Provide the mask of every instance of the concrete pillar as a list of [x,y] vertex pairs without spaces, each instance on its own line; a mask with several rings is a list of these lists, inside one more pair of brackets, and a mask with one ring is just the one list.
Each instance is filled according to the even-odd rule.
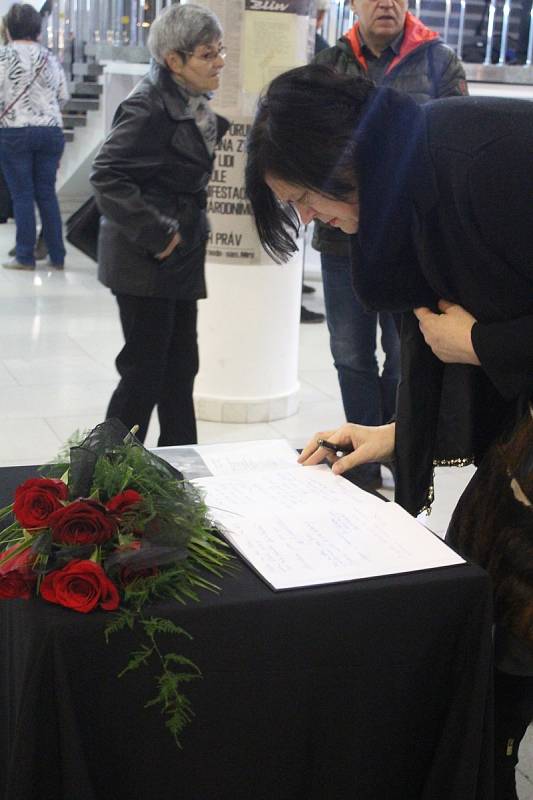
[[308,62],[314,43],[314,1],[310,0],[208,0],[202,4],[209,6],[221,20],[228,54],[220,88],[212,102],[213,107],[231,121],[230,130],[217,151],[214,174],[209,187],[208,211],[212,229],[207,252],[207,271],[208,299],[199,303],[200,372],[195,385],[195,404],[198,419],[227,422],[264,422],[288,416],[297,412],[299,387],[297,376],[302,264],[301,252],[288,264],[280,266],[267,257],[260,247],[244,190],[245,139],[261,89],[280,72]]

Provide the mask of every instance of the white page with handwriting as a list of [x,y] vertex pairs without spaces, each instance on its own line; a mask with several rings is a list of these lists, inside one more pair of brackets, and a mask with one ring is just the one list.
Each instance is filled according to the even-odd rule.
[[193,482],[202,489],[212,517],[222,527],[226,537],[256,571],[275,589],[284,589],[400,573],[465,563],[458,555],[396,504],[384,502],[332,473],[328,467],[303,467],[296,465],[294,469],[239,474],[238,479],[229,475],[198,479]]

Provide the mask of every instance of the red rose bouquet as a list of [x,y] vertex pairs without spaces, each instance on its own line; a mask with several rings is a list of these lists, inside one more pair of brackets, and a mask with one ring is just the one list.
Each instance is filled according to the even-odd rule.
[[160,704],[167,717],[166,724],[179,745],[178,737],[193,713],[180,685],[200,676],[198,667],[182,655],[165,651],[157,637],[188,634],[170,620],[146,615],[145,604],[159,598],[198,599],[197,588],[218,589],[206,575],[206,569],[218,575],[229,559],[224,543],[215,535],[200,493],[177,470],[144,448],[118,420],[109,420],[96,427],[80,444],[70,448],[68,462],[53,466],[50,477],[31,478],[17,487],[13,504],[0,511],[0,519],[13,515],[14,521],[0,532],[0,599],[37,597],[83,614],[98,610],[115,612],[105,630],[106,637],[122,628],[137,629],[144,640],[140,650],[134,652],[121,674],[158,659],[162,672],[156,677],[157,693],[146,705]]

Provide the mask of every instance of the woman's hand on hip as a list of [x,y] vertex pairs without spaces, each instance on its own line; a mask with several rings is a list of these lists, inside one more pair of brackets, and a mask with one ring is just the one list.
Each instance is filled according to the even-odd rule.
[[[395,423],[391,423],[381,426],[364,426],[351,423],[347,423],[337,429],[323,431],[316,433],[303,450],[297,461],[305,466],[320,464],[325,458],[332,463],[332,471],[336,474],[341,474],[352,468],[368,462],[386,462],[392,460],[394,455],[395,433]],[[324,439],[342,448],[352,450],[346,455],[339,457],[332,451],[318,444],[318,439]]]
[[181,240],[180,234],[177,231],[173,236],[169,244],[165,250],[160,253],[155,255],[156,260],[163,260],[169,257],[177,246],[180,244]]
[[472,328],[477,320],[461,306],[444,300],[440,300],[438,306],[441,313],[437,314],[425,307],[414,308],[414,313],[418,320],[421,332],[426,342],[436,356],[445,363],[458,363],[480,365],[480,362],[473,348],[471,334]]

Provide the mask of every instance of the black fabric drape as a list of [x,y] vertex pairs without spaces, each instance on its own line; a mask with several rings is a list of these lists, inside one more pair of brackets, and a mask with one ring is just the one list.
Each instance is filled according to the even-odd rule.
[[[184,800],[378,800],[492,800],[491,668],[491,592],[485,572],[468,565],[300,590],[273,593],[246,565],[239,562],[238,571],[223,578],[221,595],[204,593],[199,604],[161,604],[156,611],[173,619],[195,638],[176,641],[176,650],[196,661],[204,677],[187,688],[196,716],[183,736],[183,751],[177,751],[158,711],[143,704],[154,695],[153,677],[147,669],[116,677],[136,643],[131,631],[115,634],[106,645],[103,635],[106,613],[83,615],[40,601],[0,601],[0,780],[3,800],[139,800],[180,797]],[[7,504],[15,486],[35,469],[0,469],[0,503]]]

